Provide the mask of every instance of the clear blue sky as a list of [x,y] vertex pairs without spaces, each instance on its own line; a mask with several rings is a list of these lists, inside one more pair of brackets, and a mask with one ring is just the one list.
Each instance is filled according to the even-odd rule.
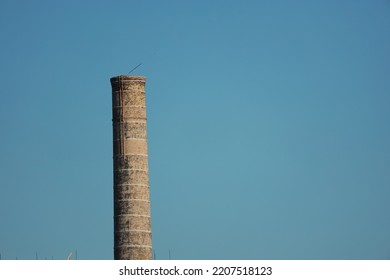
[[153,238],[153,244],[157,259],[179,259],[390,259],[390,2],[386,0],[314,1],[225,1],[28,1],[0,0],[0,253],[3,259],[35,259],[37,251],[39,258],[64,259],[69,252],[77,250],[79,259],[113,259],[113,218],[111,92],[110,77],[125,74],[140,62],[144,64],[131,74],[147,76],[147,102]]

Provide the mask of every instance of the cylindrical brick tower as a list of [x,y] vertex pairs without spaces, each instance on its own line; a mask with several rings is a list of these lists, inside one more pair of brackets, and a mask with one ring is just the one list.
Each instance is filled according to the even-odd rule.
[[152,259],[152,249],[149,182],[148,169],[148,157],[146,123],[145,81],[145,77],[139,76],[118,76],[111,78],[112,94],[113,122],[113,154],[114,176],[114,259],[121,260],[143,260]]

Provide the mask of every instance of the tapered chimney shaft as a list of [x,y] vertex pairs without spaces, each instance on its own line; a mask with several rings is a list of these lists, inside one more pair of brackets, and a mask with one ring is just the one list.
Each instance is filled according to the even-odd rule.
[[148,155],[146,121],[145,82],[145,77],[139,76],[119,76],[111,78],[112,93],[113,131],[113,156],[114,178],[114,259],[121,260],[143,260],[152,259],[151,217],[150,204],[149,178],[148,173]]

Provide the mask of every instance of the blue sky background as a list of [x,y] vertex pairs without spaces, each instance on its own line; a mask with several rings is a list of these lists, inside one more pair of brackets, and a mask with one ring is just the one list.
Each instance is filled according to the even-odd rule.
[[180,259],[390,259],[390,33],[390,0],[361,1],[315,1],[311,0],[293,1],[178,1],[30,1],[0,0],[0,252],[2,259],[26,259],[45,258],[64,259],[69,252],[77,250],[79,259],[113,259],[112,138],[110,77],[125,74],[139,63],[144,64],[131,74],[147,76],[147,102],[152,213],[153,243],[157,259]]

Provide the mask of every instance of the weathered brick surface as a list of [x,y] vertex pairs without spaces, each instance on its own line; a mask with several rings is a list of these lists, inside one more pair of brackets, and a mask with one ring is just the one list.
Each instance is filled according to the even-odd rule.
[[127,214],[138,215],[141,213],[146,216],[150,216],[150,202],[145,200],[140,200],[137,198],[136,200],[132,199],[126,200],[119,200],[115,203],[114,208],[114,212],[118,215],[123,215]]
[[142,246],[146,244],[149,244],[149,246],[152,246],[151,233],[142,232],[138,232],[132,231],[134,232],[128,232],[130,233],[126,235],[120,234],[115,234],[115,238],[119,240],[121,243],[126,244],[132,244],[135,246],[139,245]]
[[129,184],[149,184],[148,173],[147,171],[142,170],[122,169],[124,170],[120,169],[117,168],[114,172],[114,184],[116,188],[121,187],[118,185]]
[[[113,91],[113,103],[114,107],[124,106],[128,107],[133,106],[145,106],[145,92],[141,91],[131,90],[124,90],[120,91],[120,89],[115,90],[117,91]],[[122,100],[120,95],[121,93],[125,93]]]
[[[122,234],[125,236],[125,235],[129,235],[130,232],[149,232],[150,234],[150,230],[144,228],[150,224],[150,217],[146,217],[140,216],[141,217],[136,217],[129,215],[116,215],[114,218],[114,223],[118,225],[120,228],[114,232],[117,234],[124,233],[122,232],[127,232],[127,234]],[[123,237],[124,240],[126,238],[124,237]],[[150,244],[145,244],[148,245]]]
[[115,252],[114,257],[116,259],[121,259],[122,255],[128,257],[125,259],[136,260],[142,260],[146,259],[148,260],[152,259],[152,250],[148,248],[138,248],[126,247],[122,247]]
[[147,145],[146,141],[142,141],[131,139],[129,140],[123,139],[119,141],[114,141],[113,145],[114,151],[114,159],[118,157],[119,156],[120,157],[124,155],[130,155],[134,154],[147,155]]
[[114,160],[114,164],[120,166],[124,169],[140,169],[147,170],[148,168],[148,161],[147,156],[144,156],[136,154],[134,155],[128,155],[120,157],[116,157]]
[[113,131],[113,137],[114,141],[120,141],[124,139],[126,140],[129,139],[142,139],[146,140],[146,121],[138,121],[134,122],[130,117],[129,119],[125,120],[122,122],[114,122]]
[[125,118],[141,120],[146,120],[146,112],[145,107],[122,107],[123,112],[123,116],[122,117],[121,114],[121,110],[115,110],[113,113],[113,120],[114,122],[118,122],[122,119],[120,118],[123,117],[126,122],[127,119]]
[[123,76],[119,76],[111,78],[112,91],[113,123],[114,199],[114,259],[152,259],[152,241],[151,234],[150,201],[147,148],[145,84],[145,77]]
[[144,185],[140,184],[141,185],[123,185],[119,187],[115,187],[114,190],[114,197],[116,197],[117,201],[121,200],[132,199],[137,199],[148,200],[149,198],[149,193],[141,190],[148,187],[148,185]]

